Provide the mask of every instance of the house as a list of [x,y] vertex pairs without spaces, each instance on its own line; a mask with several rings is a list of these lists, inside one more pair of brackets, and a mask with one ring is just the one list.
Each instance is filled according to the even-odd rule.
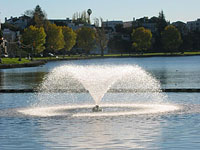
[[139,19],[138,18],[135,22],[134,20],[133,23],[134,28],[143,27],[150,30],[152,33],[156,33],[157,29],[156,24],[155,22],[149,21],[151,20],[147,18],[149,17],[144,17]]
[[29,17],[25,15],[18,17],[14,17],[13,19],[12,15],[10,19],[5,18],[5,23],[10,24],[11,24],[22,30],[26,28],[29,24],[31,20],[31,17]]
[[16,41],[17,36],[17,32],[13,31],[9,29],[3,29],[2,33],[3,31],[3,35],[4,39],[5,39],[9,42],[12,42]]
[[94,28],[94,26],[90,25],[91,24],[85,25],[80,23],[78,24],[73,23],[73,21],[71,19],[67,18],[65,19],[49,19],[48,21],[53,24],[55,24],[59,26],[67,26],[71,28],[73,29],[71,30],[76,30],[84,26]]
[[68,18],[64,19],[50,19],[48,20],[50,23],[62,26],[66,25],[64,26],[66,26],[71,23],[73,23],[71,22],[73,21]]
[[188,28],[186,23],[179,21],[175,21],[177,22],[173,22],[172,25],[176,27],[179,31],[181,34],[186,35],[188,32]]
[[191,31],[200,31],[200,19],[195,20],[197,21],[189,21],[187,22],[187,26],[190,32]]
[[19,35],[20,37],[20,33],[21,32],[17,31],[16,32],[9,29],[4,28],[2,32],[3,32],[3,36],[4,40],[3,41],[4,53],[9,55],[12,56],[16,56],[16,46]]
[[102,22],[102,27],[107,28],[111,28],[115,31],[113,32],[117,31],[115,29],[116,25],[123,25],[123,21],[104,21],[106,22]]
[[131,28],[133,25],[133,21],[126,21],[128,22],[123,22],[123,28]]

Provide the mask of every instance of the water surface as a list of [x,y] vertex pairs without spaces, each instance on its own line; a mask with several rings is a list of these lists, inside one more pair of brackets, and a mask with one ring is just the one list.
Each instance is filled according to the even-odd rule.
[[[200,93],[165,93],[168,97],[166,101],[162,102],[162,105],[172,105],[178,107],[178,110],[161,113],[150,113],[134,115],[102,116],[91,117],[93,116],[78,117],[69,115],[35,116],[20,114],[19,110],[34,108],[39,104],[43,107],[56,106],[68,106],[73,104],[78,105],[95,104],[89,93],[53,93],[63,97],[67,97],[67,99],[54,99],[48,100],[43,103],[39,102],[38,95],[34,93],[27,93],[21,94],[11,93],[9,94],[0,94],[0,149],[3,150],[19,150],[34,149],[41,150],[46,149],[50,150],[61,149],[65,150],[90,149],[126,150],[139,149],[179,149],[177,150],[199,149],[200,145]],[[46,75],[56,67],[67,64],[98,64],[139,65],[152,75],[159,80],[163,88],[200,88],[200,56],[193,56],[191,57],[170,57],[138,58],[108,59],[87,60],[73,61],[51,62],[41,67],[0,70],[0,88],[3,89],[37,88],[43,82]],[[120,103],[126,104],[139,102],[144,103],[148,101],[148,99],[141,100],[142,95],[135,95],[131,93],[107,93],[103,98],[102,103],[109,103],[113,104]],[[84,109],[75,109],[72,114],[80,113]],[[145,108],[134,108],[135,113]],[[66,113],[66,110],[61,110],[57,113]],[[121,111],[124,109],[114,110],[111,111]]]

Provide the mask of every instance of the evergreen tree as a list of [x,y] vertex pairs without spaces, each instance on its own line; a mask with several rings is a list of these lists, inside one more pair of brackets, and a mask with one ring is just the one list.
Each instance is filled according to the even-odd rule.
[[158,34],[160,34],[161,36],[161,34],[164,30],[165,28],[168,24],[165,18],[165,16],[163,10],[160,12],[159,13],[159,14],[157,22],[157,26]]
[[24,13],[24,15],[30,17],[31,19],[30,23],[28,24],[33,25],[37,27],[44,27],[44,25],[47,20],[47,16],[46,14],[39,5],[37,5],[34,10],[26,10]]
[[41,8],[38,4],[34,10],[33,17],[33,22],[36,27],[43,27],[44,26],[44,22],[46,19],[46,15],[44,11],[43,12]]
[[154,45],[155,43],[154,47],[160,51],[162,51],[163,47],[162,48],[161,34],[164,30],[168,23],[167,22],[165,18],[165,16],[163,10],[160,12],[159,11],[159,16],[158,16],[156,25],[157,29],[157,34],[155,36],[155,41]]

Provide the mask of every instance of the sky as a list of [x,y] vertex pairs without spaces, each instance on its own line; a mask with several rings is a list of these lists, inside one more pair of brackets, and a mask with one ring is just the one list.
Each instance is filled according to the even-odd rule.
[[195,20],[200,17],[200,10],[199,8],[200,4],[200,0],[0,0],[0,16],[1,22],[5,22],[5,17],[9,18],[12,16],[17,17],[21,16],[26,10],[32,10],[37,6],[35,5],[40,5],[42,9],[46,12],[48,19],[61,19],[72,18],[73,14],[77,12],[81,12],[90,8],[92,11],[91,19],[98,18],[102,17],[104,21],[108,20],[110,21],[117,20],[128,21],[132,21],[134,17],[137,19],[146,16],[148,17],[157,16],[160,11],[163,10],[165,15],[166,19],[171,22],[180,21],[186,22]]

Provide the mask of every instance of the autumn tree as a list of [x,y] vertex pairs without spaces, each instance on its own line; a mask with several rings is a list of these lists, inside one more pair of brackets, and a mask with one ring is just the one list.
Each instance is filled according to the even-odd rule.
[[172,25],[170,25],[166,27],[165,28],[161,35],[162,37],[162,43],[164,47],[165,50],[173,52],[173,51],[178,50],[178,49],[180,46],[182,42],[181,35],[177,28]]
[[83,27],[77,30],[77,43],[78,47],[83,49],[84,51],[85,49],[86,54],[89,54],[90,50],[94,48],[95,46],[95,33],[94,29],[87,27]]
[[62,29],[62,27],[57,26],[54,24],[48,23],[48,25],[46,27],[46,35],[47,33],[46,43],[47,49],[52,51],[56,50],[60,50],[64,48],[65,43],[63,34]]
[[71,28],[65,26],[63,27],[62,28],[62,32],[64,36],[64,41],[65,43],[64,48],[65,50],[70,51],[76,43],[76,39],[77,35],[76,34]]
[[151,47],[151,44],[152,34],[150,30],[146,29],[143,27],[138,27],[140,28],[135,29],[137,30],[133,29],[132,36],[133,44],[132,42],[132,47],[136,50],[141,52],[145,51]]
[[28,49],[31,50],[31,54],[32,52],[33,48],[35,53],[39,53],[43,51],[45,48],[44,43],[45,45],[45,41],[46,35],[43,27],[38,28],[34,26],[30,25],[32,26],[30,26],[24,30],[24,32],[22,36],[22,40],[23,44],[27,46],[27,47],[31,47]]

